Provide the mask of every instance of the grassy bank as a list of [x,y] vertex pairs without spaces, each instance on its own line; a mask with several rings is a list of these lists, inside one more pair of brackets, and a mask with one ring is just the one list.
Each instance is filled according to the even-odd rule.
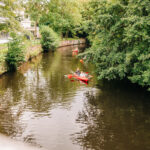
[[[27,41],[24,41],[25,50],[24,48],[25,59],[25,62],[27,62],[27,61],[41,53],[43,51],[42,48],[41,43],[40,45],[40,40],[26,40]],[[6,61],[6,57],[8,52],[8,48],[7,44],[0,44],[0,75],[1,75],[6,72],[8,72],[8,67]],[[60,46],[67,46],[69,40],[70,44],[69,45],[73,44],[72,45],[79,43],[82,43],[83,39],[67,38],[63,39],[61,39]]]
[[0,74],[2,74],[8,70],[6,63],[6,60],[5,62],[6,58],[6,57],[8,50],[7,44],[0,44]]
[[[27,61],[32,58],[36,56],[43,51],[42,50],[40,43],[40,40],[30,40],[32,41],[27,40],[25,41],[24,42],[25,50],[24,48],[25,61]],[[6,62],[6,58],[8,51],[8,45],[6,44],[0,44],[0,75],[8,71],[8,67]]]
[[[34,49],[32,48],[40,45],[40,40],[36,40],[28,41],[30,40],[24,42],[25,48],[25,53],[28,52],[28,56],[29,55],[33,56],[32,55],[34,56],[34,52],[33,52],[29,49]],[[8,50],[8,48],[7,44],[0,44],[0,63],[4,61],[5,61]]]

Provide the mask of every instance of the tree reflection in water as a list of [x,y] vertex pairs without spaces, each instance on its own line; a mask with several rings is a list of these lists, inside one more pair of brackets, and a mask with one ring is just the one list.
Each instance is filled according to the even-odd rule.
[[102,91],[96,95],[90,92],[86,93],[87,100],[84,105],[84,110],[79,113],[76,121],[79,123],[84,124],[83,130],[79,133],[74,134],[73,137],[74,142],[79,144],[83,146],[83,149],[104,150],[146,150],[150,149],[150,104],[149,100],[150,98],[149,94],[142,93],[142,91],[134,91],[131,89],[124,89],[108,87],[107,88],[101,87]]
[[21,114],[23,108],[22,107],[18,107],[18,108],[14,113],[14,110],[12,108],[13,97],[11,96],[10,95],[11,92],[10,89],[8,89],[3,96],[4,97],[0,97],[0,129],[1,133],[2,133],[9,136],[13,136],[17,134],[19,134],[18,131],[21,133],[22,132],[22,128],[20,126],[18,121]]

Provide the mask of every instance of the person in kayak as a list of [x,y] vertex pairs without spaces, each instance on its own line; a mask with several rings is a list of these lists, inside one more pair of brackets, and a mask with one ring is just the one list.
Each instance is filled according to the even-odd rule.
[[87,78],[92,77],[86,73],[82,71],[81,72],[80,77],[81,77]]
[[88,74],[83,72],[82,70],[80,76],[80,77],[84,77],[88,78]]
[[78,46],[77,49],[76,47],[74,51],[78,52],[79,51]]
[[85,75],[83,71],[82,72],[81,70],[80,77],[85,77]]
[[78,67],[75,73],[76,75],[80,76],[81,73],[79,68]]

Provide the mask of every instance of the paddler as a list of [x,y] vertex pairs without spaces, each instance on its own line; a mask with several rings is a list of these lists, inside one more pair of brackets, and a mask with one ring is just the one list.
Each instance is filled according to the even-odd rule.
[[80,76],[81,73],[79,68],[77,68],[77,70],[75,72],[76,75]]

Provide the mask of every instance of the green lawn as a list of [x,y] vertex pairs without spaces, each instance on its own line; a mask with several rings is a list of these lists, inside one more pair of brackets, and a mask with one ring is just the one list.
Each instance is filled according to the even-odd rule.
[[29,41],[31,40],[26,40],[25,43],[26,48],[40,44],[40,40],[38,39],[34,40]]
[[0,50],[7,48],[7,43],[3,44],[0,44]]
[[6,56],[8,51],[8,48],[6,47],[2,49],[0,49],[0,63],[4,61],[5,61]]

